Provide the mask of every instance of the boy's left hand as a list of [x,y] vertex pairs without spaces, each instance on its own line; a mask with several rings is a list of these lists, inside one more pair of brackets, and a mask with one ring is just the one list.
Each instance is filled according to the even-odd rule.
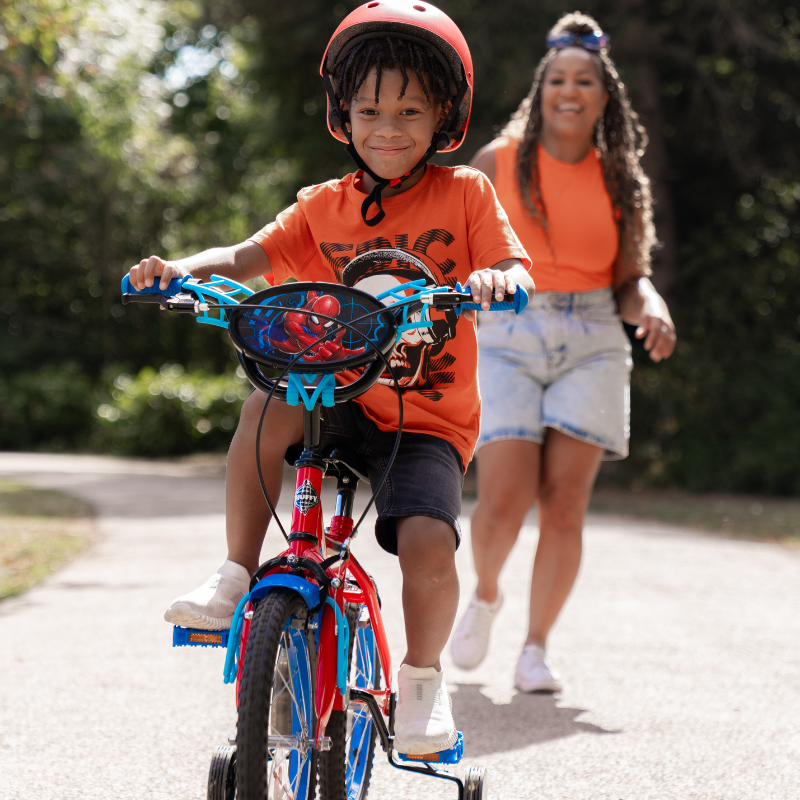
[[464,288],[472,292],[473,302],[480,304],[483,310],[489,310],[493,294],[495,300],[502,301],[506,293],[513,295],[516,291],[517,281],[509,271],[503,271],[496,269],[482,269],[471,273]]

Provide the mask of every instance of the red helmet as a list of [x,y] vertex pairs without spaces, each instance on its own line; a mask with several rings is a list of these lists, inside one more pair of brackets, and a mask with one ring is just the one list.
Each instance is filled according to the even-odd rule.
[[[458,148],[467,132],[472,102],[473,70],[471,55],[464,36],[454,22],[442,11],[429,3],[412,0],[372,0],[353,11],[343,20],[334,33],[327,47],[321,63],[320,74],[325,77],[339,56],[364,39],[391,36],[406,39],[430,46],[434,53],[445,66],[451,77],[454,99],[461,97],[459,104],[449,114],[436,149],[442,152],[449,152]],[[331,134],[346,145],[349,140],[339,127],[332,125],[332,112],[339,112],[331,107],[331,97],[328,91],[327,110],[327,122]]]

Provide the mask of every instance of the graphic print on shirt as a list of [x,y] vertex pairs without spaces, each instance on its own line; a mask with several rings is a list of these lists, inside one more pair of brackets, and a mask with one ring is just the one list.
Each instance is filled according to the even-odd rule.
[[[456,238],[446,230],[433,228],[418,236],[410,248],[408,234],[396,234],[394,244],[382,236],[355,245],[324,242],[320,244],[320,251],[334,269],[338,280],[346,286],[357,288],[374,296],[412,281],[424,280],[426,286],[445,285],[455,286],[455,279],[446,277],[456,268],[456,262],[449,258],[437,262],[427,251],[435,243],[448,247]],[[433,321],[431,327],[405,331],[390,355],[390,362],[395,372],[401,389],[417,392],[431,400],[440,400],[448,385],[455,381],[453,368],[457,358],[445,351],[447,343],[456,336],[457,316],[453,310],[431,312],[427,310],[424,321]],[[401,249],[413,253],[425,267],[403,260],[351,263],[353,258],[375,249]],[[378,382],[388,386],[394,386],[394,381],[386,370]],[[409,316],[410,321],[421,321],[421,311]]]

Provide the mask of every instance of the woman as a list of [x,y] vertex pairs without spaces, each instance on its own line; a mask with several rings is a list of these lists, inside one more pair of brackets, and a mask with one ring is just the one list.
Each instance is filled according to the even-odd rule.
[[544,660],[547,637],[574,584],[581,558],[583,521],[601,460],[625,458],[628,453],[630,346],[619,319],[632,324],[654,362],[670,356],[675,346],[675,330],[667,307],[648,279],[651,249],[655,242],[649,182],[639,163],[647,138],[606,49],[608,40],[591,17],[577,13],[563,15],[548,36],[549,50],[537,68],[531,90],[498,139],[478,152],[472,163],[490,178],[515,230],[531,258],[538,294],[520,317],[505,314],[483,315],[479,331],[480,379],[483,402],[478,465],[479,502],[472,519],[472,548],[478,579],[477,590],[452,640],[452,656],[460,668],[474,669],[487,654],[491,623],[503,603],[497,580],[529,508],[538,502],[540,531],[531,584],[529,630],[516,670],[515,685],[520,691],[557,691],[561,684]]

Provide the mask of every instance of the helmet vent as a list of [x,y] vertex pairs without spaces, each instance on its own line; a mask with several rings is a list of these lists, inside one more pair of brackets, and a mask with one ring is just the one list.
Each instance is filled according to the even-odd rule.
[[367,5],[367,8],[374,8],[379,6],[381,4],[378,2],[372,2]]
[[418,11],[423,12],[427,10],[424,6],[418,5],[414,5],[413,8]]

